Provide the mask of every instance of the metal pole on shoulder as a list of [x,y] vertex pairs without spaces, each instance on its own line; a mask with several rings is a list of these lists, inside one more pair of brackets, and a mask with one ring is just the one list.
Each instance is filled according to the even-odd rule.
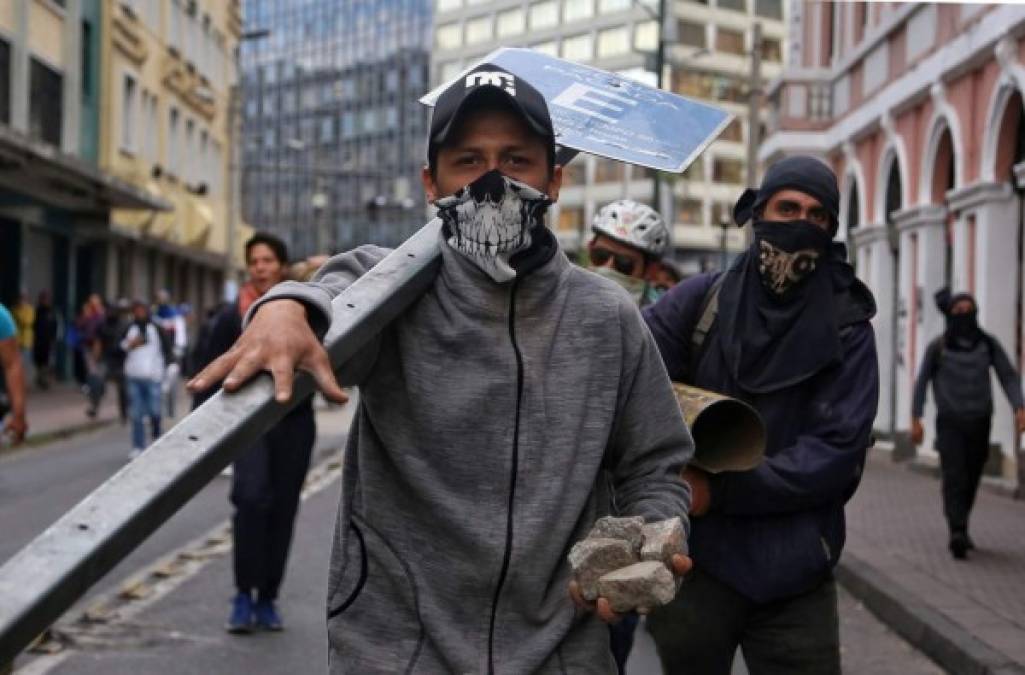
[[[124,467],[0,567],[0,671],[71,606],[97,581],[153,532],[255,440],[314,390],[311,376],[302,372],[296,379],[292,400],[285,405],[274,402],[271,378],[264,373],[235,394],[219,392],[154,443],[139,458]],[[333,321],[324,341],[335,369],[347,361],[428,289],[440,265],[439,241],[440,221],[436,218],[333,300]]]

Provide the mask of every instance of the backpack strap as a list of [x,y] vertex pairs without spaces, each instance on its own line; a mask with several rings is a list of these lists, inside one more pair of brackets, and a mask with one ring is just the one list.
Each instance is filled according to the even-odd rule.
[[690,374],[691,379],[695,378],[697,367],[703,358],[706,347],[706,340],[716,321],[718,313],[719,295],[727,273],[723,273],[715,281],[706,293],[702,303],[699,319],[695,326],[691,337],[690,366]]

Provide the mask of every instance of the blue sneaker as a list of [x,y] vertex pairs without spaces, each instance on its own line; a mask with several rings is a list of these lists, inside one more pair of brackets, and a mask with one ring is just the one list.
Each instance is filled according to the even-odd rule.
[[280,617],[274,605],[273,601],[260,599],[256,602],[253,608],[256,624],[260,629],[271,631],[279,631],[283,630],[283,625]]
[[232,610],[226,628],[229,633],[236,634],[247,634],[252,632],[254,625],[253,613],[254,611],[252,599],[249,594],[243,593],[238,593],[234,598],[232,604]]

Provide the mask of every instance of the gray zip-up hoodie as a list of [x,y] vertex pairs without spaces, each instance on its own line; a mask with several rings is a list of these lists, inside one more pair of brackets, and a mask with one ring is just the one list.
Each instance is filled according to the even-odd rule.
[[[654,520],[687,515],[690,493],[678,476],[692,453],[692,444],[655,343],[628,295],[613,283],[572,265],[561,251],[522,278],[499,285],[443,242],[440,272],[432,287],[345,368],[339,379],[360,386],[360,405],[345,452],[343,485],[328,587],[329,664],[332,674],[409,673],[614,673],[606,627],[590,613],[577,612],[566,594],[570,575],[565,555],[601,515],[611,512]],[[363,247],[332,258],[309,284],[280,284],[260,301],[286,297],[304,301],[316,324],[326,325],[331,299],[387,254],[386,249]]]

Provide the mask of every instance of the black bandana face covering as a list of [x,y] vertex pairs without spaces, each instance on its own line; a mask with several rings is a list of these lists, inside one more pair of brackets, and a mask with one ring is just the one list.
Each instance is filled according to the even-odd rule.
[[784,222],[760,221],[755,223],[754,228],[758,259],[758,271],[763,285],[775,298],[784,301],[792,297],[791,291],[799,286],[819,268],[821,258],[825,256],[831,240],[830,235],[820,227],[807,221],[797,220]]
[[449,233],[448,244],[470,260],[495,281],[501,283],[510,281],[517,275],[509,260],[513,255],[528,248],[532,242],[531,231],[538,226],[543,226],[543,216],[551,201],[544,193],[521,182],[509,178],[496,169],[488,172],[450,196],[439,199],[434,203]]

